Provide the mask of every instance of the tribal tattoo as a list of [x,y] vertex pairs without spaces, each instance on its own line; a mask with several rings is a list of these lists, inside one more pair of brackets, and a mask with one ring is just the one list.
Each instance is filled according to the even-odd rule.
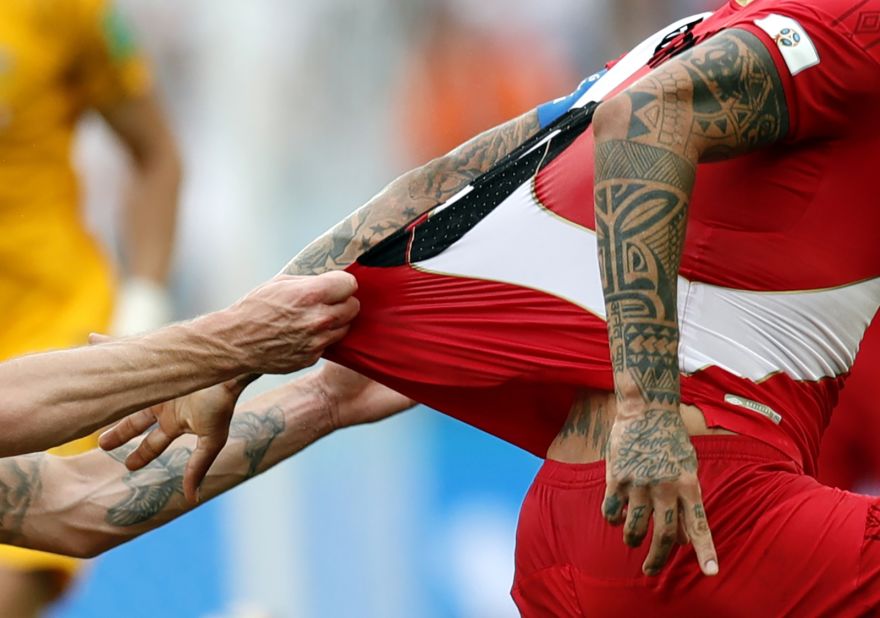
[[627,133],[627,139],[651,143],[703,161],[722,160],[777,141],[788,133],[789,119],[783,87],[771,56],[765,45],[750,32],[729,29],[654,71],[626,91],[632,110]]
[[289,263],[284,272],[290,275],[314,275],[346,268],[362,254],[420,215],[437,205],[443,203],[492,167],[540,129],[537,113],[533,111],[518,118],[485,132],[450,153],[400,177],[369,202],[308,246]]
[[780,140],[788,130],[788,114],[781,82],[771,57],[763,43],[750,33],[731,29],[663,65],[624,92],[626,104],[613,108],[628,113],[624,131],[608,139],[597,139],[595,202],[601,273],[606,302],[612,363],[619,391],[621,382],[634,384],[645,403],[674,409],[679,401],[677,278],[685,236],[688,204],[694,185],[697,162],[724,159]]
[[693,185],[695,174],[694,166],[687,160],[668,150],[625,140],[611,140],[597,145],[596,190],[595,197],[596,225],[603,285],[608,312],[608,324],[613,364],[617,372],[626,372],[635,383],[645,401],[674,405],[678,403],[677,321],[676,312],[677,277],[684,236],[688,197]]
[[42,453],[25,456],[13,457],[0,460],[0,541],[11,542],[22,536],[23,525],[29,509],[32,503],[39,498],[42,488],[41,470],[45,457]]

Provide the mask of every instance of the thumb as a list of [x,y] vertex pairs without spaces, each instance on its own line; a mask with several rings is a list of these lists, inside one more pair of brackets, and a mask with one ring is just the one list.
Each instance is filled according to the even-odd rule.
[[99,345],[103,343],[107,343],[114,340],[114,338],[105,334],[95,333],[93,332],[88,335],[88,345]]

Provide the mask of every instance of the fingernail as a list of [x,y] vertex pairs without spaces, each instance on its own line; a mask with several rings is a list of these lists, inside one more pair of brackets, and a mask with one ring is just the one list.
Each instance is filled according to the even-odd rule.
[[705,573],[708,575],[717,575],[719,571],[718,565],[715,560],[710,560],[705,563]]

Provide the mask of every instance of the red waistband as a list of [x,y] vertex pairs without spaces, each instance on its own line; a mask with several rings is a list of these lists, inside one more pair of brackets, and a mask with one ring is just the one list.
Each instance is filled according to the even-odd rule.
[[[699,462],[718,460],[729,461],[751,461],[757,463],[780,463],[794,467],[797,471],[802,472],[801,466],[788,455],[768,444],[747,436],[733,435],[714,435],[712,436],[695,436],[691,438]],[[535,480],[544,483],[570,485],[588,485],[605,481],[605,460],[583,464],[571,464],[547,459],[544,463],[538,473]]]

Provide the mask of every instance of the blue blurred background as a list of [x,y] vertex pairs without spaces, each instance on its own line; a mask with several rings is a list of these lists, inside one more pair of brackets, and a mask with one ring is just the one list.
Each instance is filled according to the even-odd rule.
[[[221,307],[272,275],[307,242],[363,202],[397,174],[518,113],[573,90],[579,80],[668,22],[713,3],[700,0],[331,0],[119,0],[149,56],[183,153],[186,173],[172,282],[178,318]],[[256,618],[314,617],[321,618],[499,618],[517,615],[509,597],[517,510],[539,460],[429,410],[419,409],[384,423],[337,434],[268,473],[165,528],[102,556],[51,613],[54,618],[91,618],[129,616]],[[76,160],[84,178],[91,226],[112,248],[119,195],[127,171],[118,147],[100,121],[89,118],[80,129]]]

